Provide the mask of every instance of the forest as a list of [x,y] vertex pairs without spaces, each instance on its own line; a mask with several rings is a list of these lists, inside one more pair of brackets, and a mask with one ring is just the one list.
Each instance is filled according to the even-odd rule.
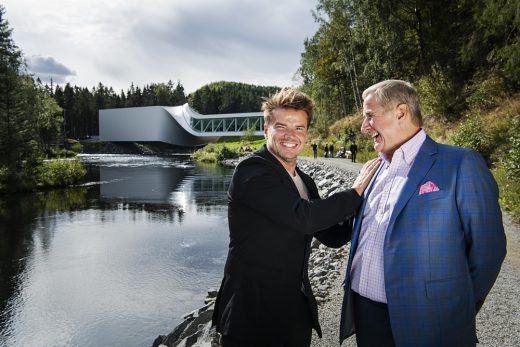
[[360,135],[362,102],[361,93],[370,85],[386,79],[401,79],[413,83],[419,93],[426,132],[438,141],[475,149],[485,158],[500,186],[502,207],[512,210],[515,219],[520,220],[520,78],[520,2],[515,0],[392,0],[388,1],[348,0],[319,0],[313,15],[319,26],[317,32],[305,41],[299,71],[303,84],[301,88],[313,98],[317,105],[314,123],[309,137],[311,142],[336,144],[336,148],[355,139],[360,147],[363,160],[376,155],[369,140]]
[[520,45],[519,40],[520,2],[513,0],[435,0],[400,0],[386,1],[348,0],[319,0],[313,16],[319,24],[318,32],[306,40],[299,72],[303,80],[303,88],[318,102],[319,118],[315,124],[319,132],[323,132],[332,122],[345,116],[359,111],[362,105],[361,92],[372,84],[385,79],[402,79],[413,83],[422,95],[425,114],[438,120],[448,122],[458,120],[475,104],[489,103],[495,97],[502,95],[514,95],[520,84]]

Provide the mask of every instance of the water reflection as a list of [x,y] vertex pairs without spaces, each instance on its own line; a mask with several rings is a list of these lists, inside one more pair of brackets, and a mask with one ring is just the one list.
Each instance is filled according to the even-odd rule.
[[199,306],[207,288],[218,285],[227,251],[226,193],[232,171],[228,169],[193,165],[187,159],[132,156],[93,156],[83,158],[89,166],[89,181],[82,187],[39,193],[0,200],[0,346],[34,345],[35,341],[42,346],[97,346],[106,345],[149,346],[157,334],[168,332],[180,319],[183,314]]

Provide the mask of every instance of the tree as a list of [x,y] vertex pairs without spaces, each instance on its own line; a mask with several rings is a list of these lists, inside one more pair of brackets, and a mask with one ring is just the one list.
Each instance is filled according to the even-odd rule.
[[[186,103],[187,99],[185,93],[184,88],[180,82],[178,80],[177,84],[173,90],[172,97],[172,104],[175,105],[182,105]],[[174,87],[173,86],[172,84],[170,88]]]
[[24,156],[30,152],[31,124],[30,119],[26,119],[26,103],[24,99],[24,83],[28,82],[20,76],[24,69],[24,64],[21,52],[15,44],[12,38],[12,29],[9,28],[9,24],[5,17],[5,8],[0,4],[0,165],[7,167],[8,171],[13,175],[23,170]]
[[474,9],[473,14],[474,21],[472,26],[467,33],[469,38],[461,51],[459,59],[464,63],[467,68],[473,71],[488,71],[492,69],[506,79],[513,88],[517,89],[520,85],[520,5],[519,1],[509,0],[480,0]]
[[34,116],[35,135],[37,136],[37,141],[41,152],[49,154],[52,146],[57,146],[60,140],[62,132],[63,116],[62,117],[63,112],[55,100],[49,93],[48,89],[37,83],[35,84],[29,84],[30,91],[27,96],[31,107],[30,111]]

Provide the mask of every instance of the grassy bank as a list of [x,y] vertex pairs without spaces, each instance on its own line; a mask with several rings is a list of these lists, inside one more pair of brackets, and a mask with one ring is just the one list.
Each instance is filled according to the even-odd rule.
[[200,162],[217,164],[226,159],[234,159],[252,152],[262,146],[265,142],[264,137],[257,137],[249,139],[245,139],[241,137],[225,137],[214,143],[209,144],[204,147],[197,150],[193,153],[193,160]]

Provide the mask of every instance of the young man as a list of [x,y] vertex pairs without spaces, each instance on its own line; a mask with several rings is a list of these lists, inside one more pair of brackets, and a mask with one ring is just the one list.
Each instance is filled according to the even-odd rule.
[[217,330],[222,335],[223,347],[305,347],[310,345],[312,328],[321,336],[317,313],[317,305],[310,286],[307,271],[311,240],[313,236],[330,247],[340,247],[349,239],[352,224],[349,220],[354,214],[361,201],[361,195],[378,165],[377,160],[366,165],[351,189],[321,200],[316,186],[311,178],[297,168],[297,157],[304,147],[312,114],[313,103],[305,94],[293,89],[284,89],[263,102],[265,146],[238,164],[229,189],[229,205],[228,214],[230,234],[229,251],[223,279],[215,305],[213,320]]
[[442,347],[476,346],[475,317],[495,281],[506,253],[506,242],[498,199],[497,186],[481,155],[471,150],[436,143],[422,130],[422,120],[417,93],[409,83],[397,80],[387,80],[369,87],[363,94],[363,121],[361,131],[373,139],[374,148],[383,160],[376,176],[365,193],[364,201],[355,220],[345,282],[345,295],[342,310],[340,341],[355,333],[358,346]]

